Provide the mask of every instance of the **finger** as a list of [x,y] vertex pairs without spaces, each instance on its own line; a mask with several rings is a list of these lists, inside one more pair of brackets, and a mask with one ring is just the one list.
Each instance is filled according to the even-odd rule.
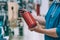
[[36,21],[37,25],[40,25],[38,21]]
[[29,28],[30,31],[35,31],[36,28],[37,30],[37,26],[33,28]]
[[29,28],[30,31],[34,31],[34,28]]

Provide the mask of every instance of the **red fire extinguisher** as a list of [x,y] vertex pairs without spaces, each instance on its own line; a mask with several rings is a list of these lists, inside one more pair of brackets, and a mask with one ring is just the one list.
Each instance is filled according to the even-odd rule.
[[40,4],[37,4],[36,10],[37,14],[37,16],[40,16]]
[[37,16],[40,16],[40,12],[41,0],[36,0],[37,4],[36,2],[36,8]]
[[26,22],[28,26],[28,28],[32,28],[36,26],[37,24],[35,20],[31,14],[29,13],[31,12],[25,12],[21,14],[23,15],[22,16]]

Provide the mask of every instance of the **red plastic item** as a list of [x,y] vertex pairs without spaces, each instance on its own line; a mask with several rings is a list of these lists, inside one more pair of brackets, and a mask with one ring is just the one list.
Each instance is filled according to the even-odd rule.
[[41,5],[37,4],[36,13],[37,11],[37,16],[40,16],[40,6]]
[[22,15],[22,16],[26,22],[29,28],[33,28],[34,27],[37,25],[35,20],[30,13],[31,12],[24,12]]

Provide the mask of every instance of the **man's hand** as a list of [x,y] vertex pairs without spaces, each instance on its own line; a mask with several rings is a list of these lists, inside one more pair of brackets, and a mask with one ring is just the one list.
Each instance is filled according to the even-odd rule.
[[39,32],[40,34],[42,28],[43,30],[43,27],[37,22],[36,21],[37,25],[37,26],[33,28],[30,28],[31,31]]
[[56,28],[47,29],[43,29],[41,25],[37,22],[37,26],[33,28],[30,28],[31,31],[34,31],[39,33],[46,34],[47,35],[55,38],[58,37],[56,33]]
[[35,20],[39,22],[40,24],[45,26],[45,22],[46,22],[44,17],[42,16],[33,16]]
[[33,14],[34,19],[39,22],[40,26],[43,26],[41,27],[45,28],[45,18],[42,16],[34,16]]

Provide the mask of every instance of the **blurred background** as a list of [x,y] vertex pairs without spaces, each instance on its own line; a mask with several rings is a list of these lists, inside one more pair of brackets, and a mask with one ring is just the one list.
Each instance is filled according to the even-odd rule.
[[[45,17],[46,14],[49,8],[53,1],[54,0],[0,0],[0,39],[3,40],[3,39],[6,40],[44,40],[44,34],[36,33],[38,32],[30,31],[28,28],[28,26],[25,21],[21,16],[19,11],[21,10],[19,9],[25,9],[31,13],[33,15],[37,15],[35,16],[39,15],[40,16],[41,15]],[[17,19],[16,22],[17,26],[16,24],[16,28],[15,25],[13,28],[10,24],[10,20],[12,23],[16,18]],[[13,20],[13,16],[15,19],[14,20]],[[13,21],[11,21],[12,19]],[[14,10],[13,11],[13,9],[14,9]],[[13,14],[14,13],[16,14]]]

